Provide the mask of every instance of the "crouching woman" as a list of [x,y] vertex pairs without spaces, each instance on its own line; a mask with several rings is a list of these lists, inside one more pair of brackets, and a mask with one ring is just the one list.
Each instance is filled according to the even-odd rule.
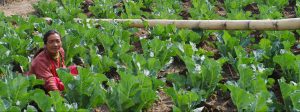
[[29,70],[28,75],[33,74],[35,74],[38,79],[42,79],[45,81],[44,88],[47,92],[50,91],[63,91],[64,89],[64,85],[59,78],[59,77],[56,71],[57,68],[66,68],[65,64],[64,63],[64,51],[62,47],[62,43],[60,34],[56,31],[54,30],[50,30],[44,34],[43,40],[44,42],[44,48],[39,50],[35,55],[32,61],[31,66]]

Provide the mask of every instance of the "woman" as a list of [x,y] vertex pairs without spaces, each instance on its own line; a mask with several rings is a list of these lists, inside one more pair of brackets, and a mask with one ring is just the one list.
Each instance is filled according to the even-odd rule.
[[65,64],[64,63],[64,51],[62,47],[62,43],[60,34],[56,31],[55,30],[51,30],[46,33],[45,34],[43,38],[44,44],[44,48],[38,51],[37,55],[36,53],[30,67],[29,74],[35,74],[38,79],[42,79],[45,81],[44,88],[48,91],[56,91],[54,90],[62,91],[64,90],[64,86],[62,82],[60,80],[56,71],[57,68],[66,68]]

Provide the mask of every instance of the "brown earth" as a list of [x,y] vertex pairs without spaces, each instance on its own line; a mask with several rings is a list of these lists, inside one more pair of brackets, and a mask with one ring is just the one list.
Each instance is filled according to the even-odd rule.
[[7,2],[3,5],[4,4],[0,4],[0,12],[5,12],[3,13],[7,16],[16,15],[24,16],[25,17],[29,15],[34,13],[35,11],[33,7],[33,3],[34,4],[38,2],[38,0],[0,0],[1,2],[3,1]]

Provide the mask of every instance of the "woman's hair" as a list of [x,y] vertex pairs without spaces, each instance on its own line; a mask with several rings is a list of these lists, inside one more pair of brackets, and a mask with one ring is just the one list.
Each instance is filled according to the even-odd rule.
[[[57,34],[61,37],[59,33],[55,30],[50,30],[44,34],[43,39],[44,45],[47,44],[48,37],[53,34]],[[43,48],[41,48],[35,53],[33,58],[34,58],[45,49]]]
[[48,37],[53,34],[58,34],[61,38],[61,35],[55,30],[49,30],[49,31],[45,33],[43,38],[44,44],[47,44]]

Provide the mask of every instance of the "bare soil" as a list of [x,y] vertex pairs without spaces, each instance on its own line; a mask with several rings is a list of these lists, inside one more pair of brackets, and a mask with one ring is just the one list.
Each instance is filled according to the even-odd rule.
[[34,13],[35,11],[33,7],[33,3],[34,4],[38,2],[38,0],[0,0],[1,1],[5,1],[5,4],[0,4],[0,12],[4,12],[5,16],[19,15],[22,16],[26,17],[27,16]]

